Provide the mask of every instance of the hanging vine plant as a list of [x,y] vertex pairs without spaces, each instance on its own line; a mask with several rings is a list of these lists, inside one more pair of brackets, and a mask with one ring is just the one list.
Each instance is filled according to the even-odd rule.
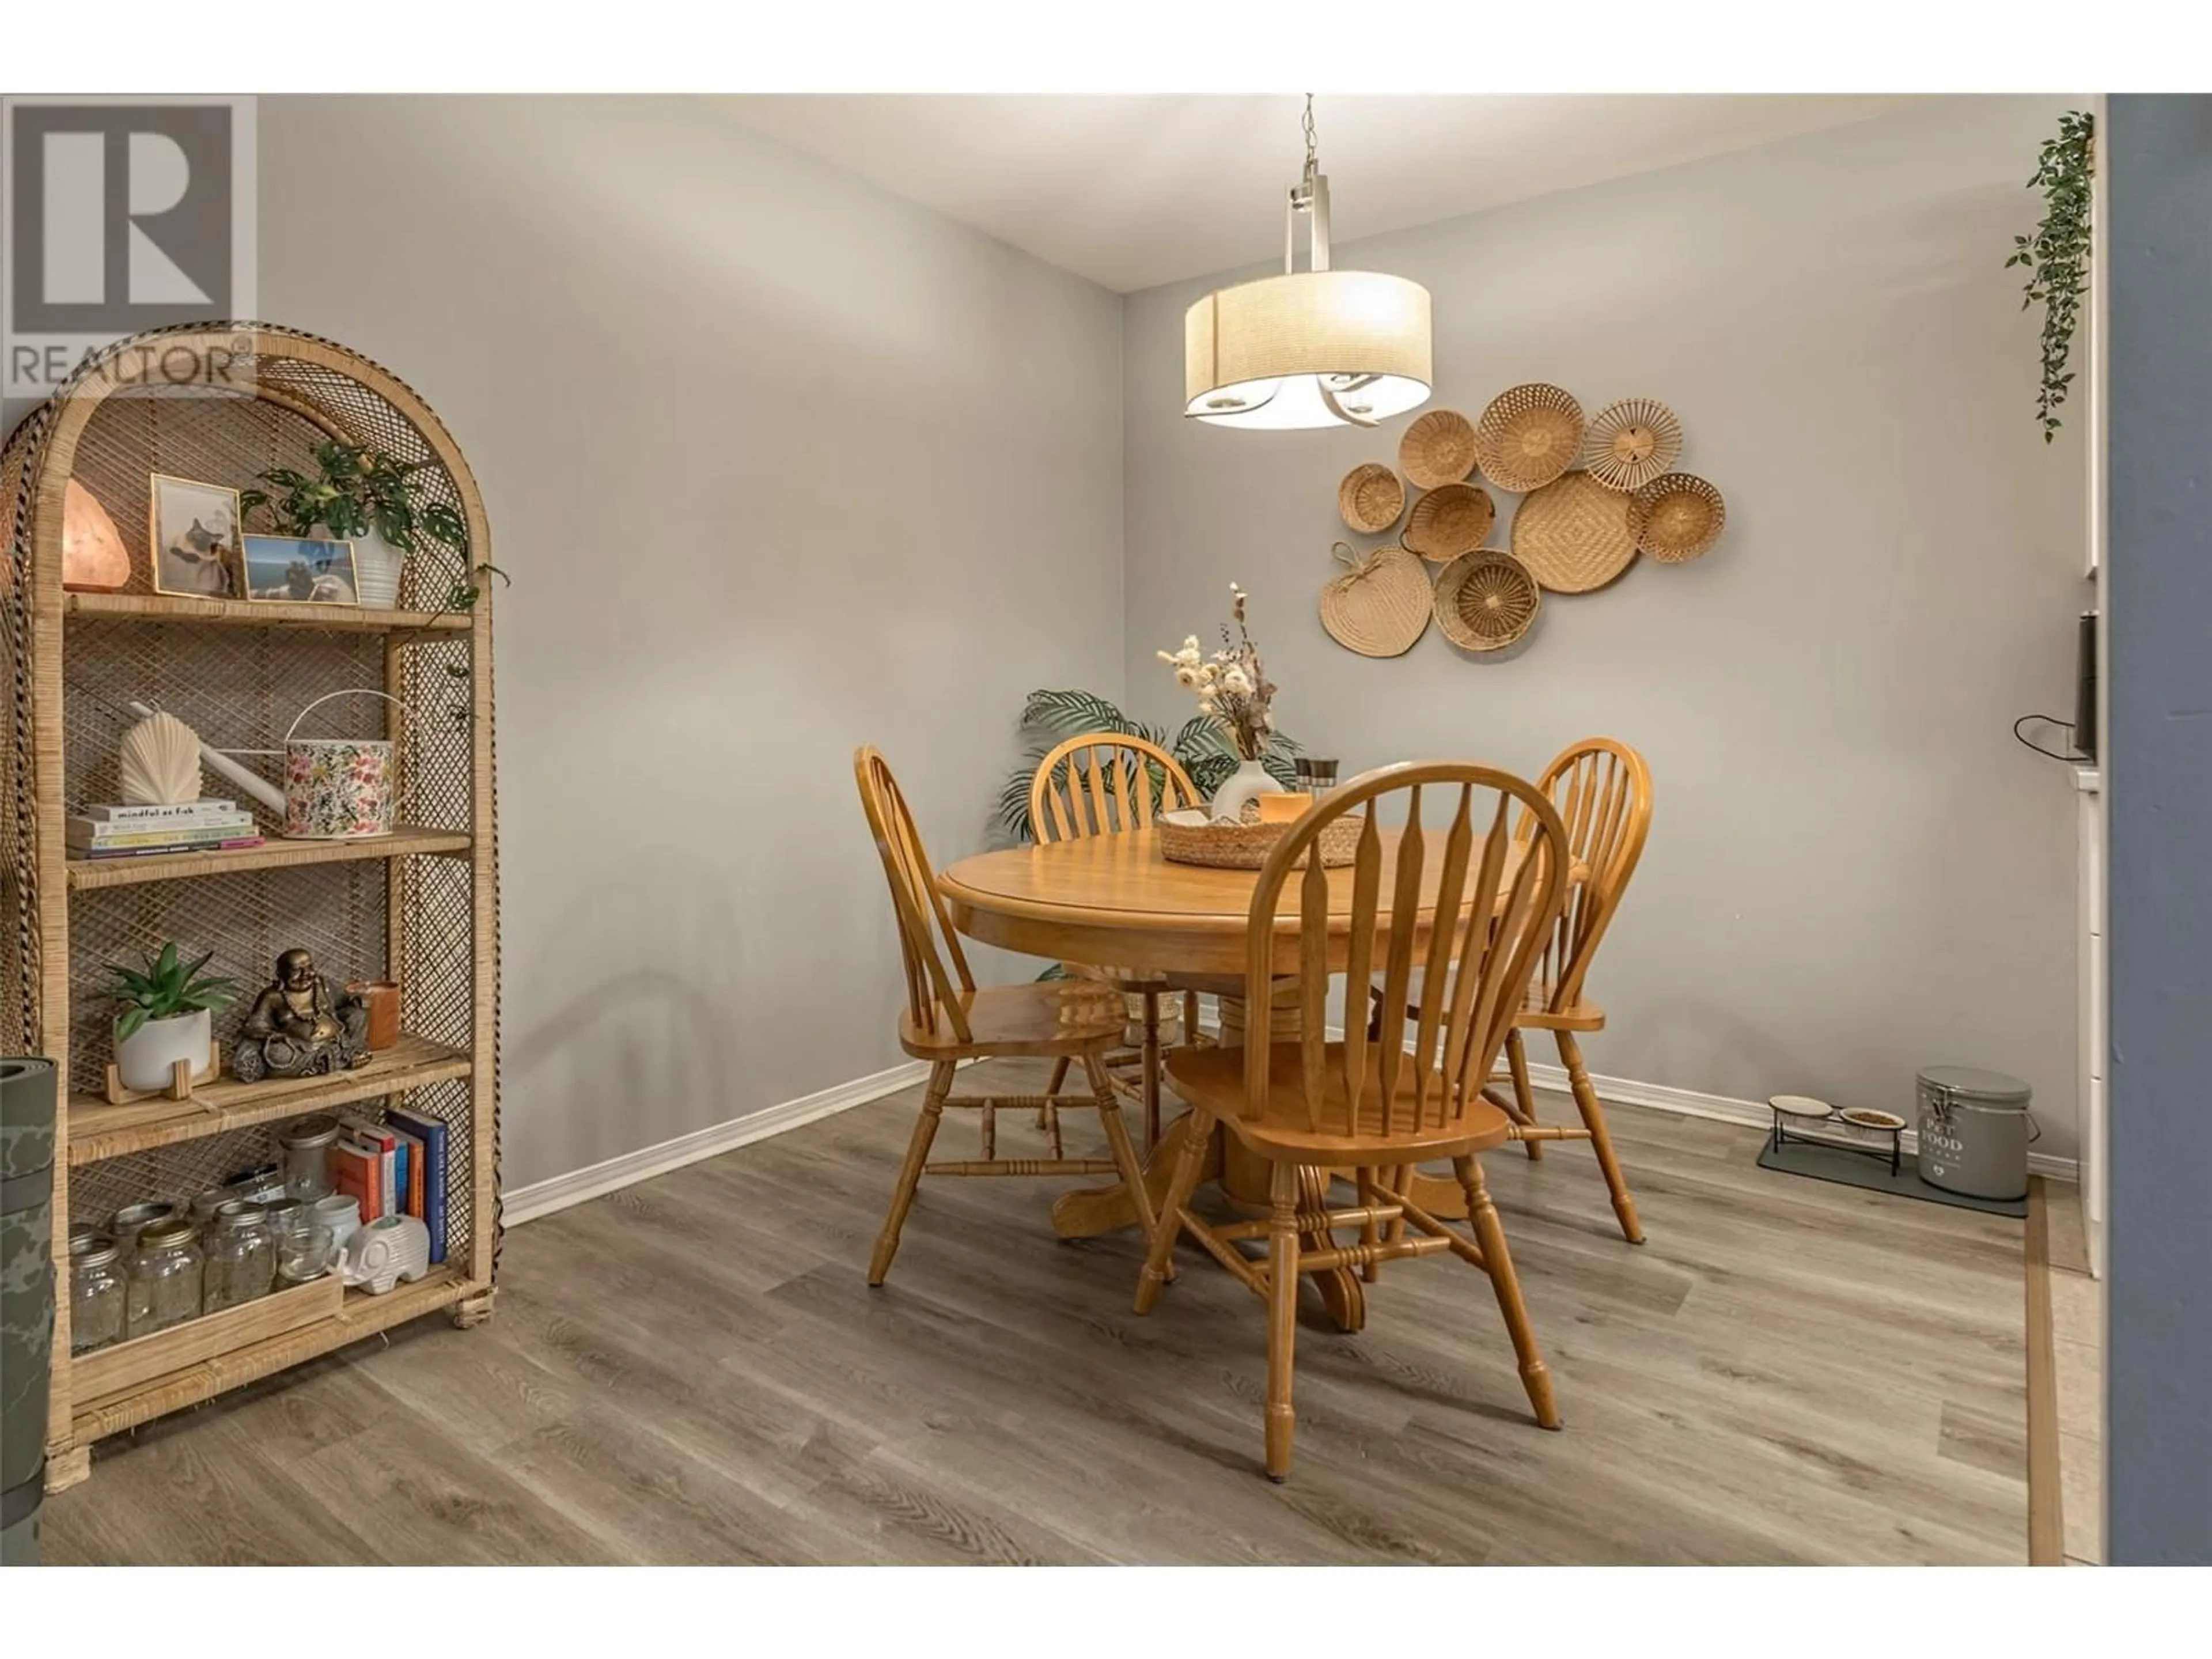
[[2062,116],[2058,135],[2043,143],[2037,170],[2027,186],[2044,191],[2046,215],[2033,236],[2015,236],[2015,252],[2005,264],[2029,270],[2021,309],[2043,305],[2042,366],[2037,415],[2049,444],[2061,424],[2057,410],[2068,397],[2074,374],[2068,368],[2081,295],[2087,290],[2091,240],[2091,185],[2094,156],[2094,116],[2078,110]]

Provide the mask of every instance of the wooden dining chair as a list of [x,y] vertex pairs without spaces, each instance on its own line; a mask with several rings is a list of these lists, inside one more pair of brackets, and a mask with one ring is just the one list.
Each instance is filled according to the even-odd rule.
[[[1565,899],[1565,834],[1553,805],[1530,784],[1498,770],[1457,762],[1389,766],[1353,780],[1291,825],[1261,870],[1249,908],[1246,1046],[1175,1051],[1168,1073],[1194,1112],[1136,1291],[1136,1311],[1148,1311],[1166,1279],[1173,1243],[1186,1231],[1269,1307],[1265,1463],[1271,1480],[1288,1476],[1292,1435],[1291,1384],[1297,1276],[1449,1250],[1490,1277],[1536,1421],[1554,1429],[1561,1420],[1478,1155],[1510,1139],[1513,1121],[1482,1092]],[[1267,1219],[1211,1226],[1188,1207],[1215,1121],[1272,1167]],[[1344,958],[1343,1041],[1329,1042],[1331,878],[1317,857],[1297,867],[1328,825],[1365,809],[1349,876],[1350,912]],[[1449,1158],[1471,1217],[1471,1239],[1390,1189],[1380,1172]],[[1273,1042],[1275,947],[1284,933],[1298,943],[1297,1041]],[[1301,1181],[1302,1167],[1354,1173],[1359,1201],[1343,1210],[1300,1198],[1326,1185]],[[1421,815],[1425,793],[1442,796],[1453,814],[1433,848]],[[1385,803],[1405,805],[1406,824],[1387,857],[1376,817]],[[1360,1242],[1308,1250],[1299,1236],[1358,1227]],[[1362,1018],[1371,973],[1381,972],[1386,990],[1373,1035]],[[1247,1260],[1236,1242],[1266,1237],[1266,1262]],[[1297,917],[1278,919],[1279,901],[1295,882]],[[1516,837],[1515,810],[1528,818],[1527,834]]]
[[[1540,1160],[1547,1140],[1572,1139],[1590,1141],[1624,1236],[1632,1244],[1645,1242],[1640,1219],[1582,1054],[1577,1035],[1604,1029],[1605,1012],[1584,996],[1585,977],[1644,848],[1651,813],[1652,789],[1648,765],[1638,750],[1613,738],[1590,738],[1572,744],[1553,760],[1536,785],[1553,803],[1565,830],[1572,869],[1581,872],[1545,949],[1504,1049],[1512,1092],[1510,1101],[1492,1087],[1490,1098],[1509,1114],[1531,1160]],[[1522,1031],[1552,1031],[1583,1126],[1540,1126]],[[1534,834],[1534,819],[1523,817],[1517,834]],[[1374,997],[1378,1011],[1386,992],[1377,985]]]
[[[1097,732],[1068,738],[1045,756],[1033,775],[1030,801],[1031,830],[1040,844],[1148,828],[1162,812],[1202,805],[1202,797],[1183,768],[1165,750],[1143,738],[1124,733]],[[1073,975],[1108,983],[1142,999],[1142,1040],[1138,1050],[1108,1056],[1108,1069],[1136,1068],[1146,1150],[1159,1140],[1161,1105],[1161,999],[1178,988],[1170,978],[1141,969],[1069,963],[1063,965]],[[1184,1041],[1191,1041],[1197,1029],[1198,993],[1185,990],[1182,1012]],[[1058,1093],[1071,1063],[1065,1058],[1057,1064],[1047,1094]],[[1042,1114],[1057,1140],[1053,1108]]]
[[[1632,1243],[1644,1242],[1640,1220],[1581,1052],[1577,1035],[1603,1030],[1605,1011],[1584,996],[1586,975],[1646,844],[1652,807],[1650,768],[1638,750],[1614,739],[1592,737],[1571,745],[1553,760],[1537,785],[1553,803],[1565,828],[1571,857],[1587,874],[1572,889],[1539,963],[1525,1005],[1507,1039],[1506,1052],[1514,1097],[1509,1110],[1533,1160],[1540,1158],[1545,1139],[1566,1139],[1590,1140],[1624,1236]],[[1530,1030],[1551,1030],[1583,1127],[1535,1136],[1535,1102],[1521,1032]],[[1521,834],[1534,834],[1534,821],[1523,819]]]
[[[907,1000],[898,1026],[901,1046],[908,1055],[931,1062],[931,1077],[867,1275],[870,1285],[882,1285],[898,1248],[901,1231],[923,1175],[1022,1176],[1118,1175],[1133,1195],[1147,1236],[1154,1223],[1137,1156],[1102,1060],[1124,1037],[1127,1009],[1118,992],[1097,981],[1061,980],[979,989],[950,921],[918,831],[896,779],[878,750],[863,746],[854,757],[859,792],[890,890],[899,933]],[[1042,1096],[953,1096],[951,1090],[960,1061],[1027,1055],[1082,1063],[1103,1127],[1112,1161],[1054,1157],[1044,1159],[1000,1158],[996,1152],[996,1113],[1058,1105],[1057,1083]],[[976,1109],[981,1114],[981,1158],[978,1160],[928,1161],[942,1113],[947,1106]]]

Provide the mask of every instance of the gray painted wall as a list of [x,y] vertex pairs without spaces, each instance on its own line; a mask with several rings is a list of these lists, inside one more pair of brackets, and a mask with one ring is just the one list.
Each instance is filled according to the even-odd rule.
[[2212,1119],[2204,1098],[2212,1061],[2212,888],[2204,861],[2212,819],[2212,539],[2205,515],[2212,470],[2201,434],[2206,390],[2212,383],[2212,97],[2113,95],[2100,147],[2109,179],[2111,246],[2109,745],[2105,764],[2110,816],[2110,1070],[2106,1559],[2117,1565],[2212,1564],[2212,1297],[2205,1289],[2212,1224],[2203,1193],[2212,1163]]
[[1407,757],[1474,756],[1531,773],[1575,738],[1610,732],[1645,750],[1657,781],[1651,845],[1591,988],[1614,1020],[1588,1049],[1598,1072],[1743,1099],[1787,1090],[1901,1109],[1918,1066],[1951,1060],[1999,1067],[2032,1083],[2051,1152],[2073,1151],[2075,1103],[2071,779],[2014,744],[2008,727],[2020,713],[2068,710],[2082,551],[2083,464],[2075,427],[2047,450],[2033,421],[2037,331],[2002,259],[2036,214],[2022,183],[2065,100],[1945,99],[1856,125],[1344,246],[1335,262],[1413,276],[1435,296],[1437,404],[1470,412],[1516,381],[1557,380],[1594,409],[1624,395],[1660,396],[1686,422],[1684,465],[1726,493],[1729,531],[1715,552],[1685,568],[1640,567],[1598,595],[1548,598],[1533,642],[1504,661],[1462,658],[1434,630],[1405,659],[1371,662],[1334,646],[1314,611],[1336,537],[1335,481],[1357,461],[1394,458],[1403,419],[1376,433],[1234,433],[1182,420],[1182,313],[1221,277],[1131,295],[1124,344],[1128,690],[1138,711],[1180,719],[1184,703],[1151,653],[1222,617],[1232,578],[1249,589],[1287,729],[1354,769]]
[[1118,687],[1121,668],[1120,301],[1111,294],[738,128],[696,100],[266,99],[261,101],[260,289],[265,316],[341,339],[409,379],[450,423],[486,490],[497,556],[516,580],[498,599],[507,1180],[516,1187],[789,1100],[897,1062],[890,1013],[901,994],[890,908],[851,783],[850,750],[873,741],[898,767],[939,860],[981,845],[1023,695],[1042,683]]

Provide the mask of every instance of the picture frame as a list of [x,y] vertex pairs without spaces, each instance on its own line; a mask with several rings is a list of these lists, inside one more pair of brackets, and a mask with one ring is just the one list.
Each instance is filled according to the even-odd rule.
[[245,597],[251,602],[359,606],[359,586],[353,544],[350,541],[248,533],[242,538],[241,568]]
[[173,596],[220,599],[237,599],[242,592],[240,552],[242,519],[239,493],[234,489],[159,473],[150,474],[149,531],[151,580],[155,592]]

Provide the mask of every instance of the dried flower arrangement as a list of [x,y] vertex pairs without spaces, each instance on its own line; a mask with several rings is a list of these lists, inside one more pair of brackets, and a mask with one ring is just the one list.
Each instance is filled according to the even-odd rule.
[[1221,626],[1222,647],[1206,656],[1195,635],[1188,636],[1179,651],[1156,653],[1160,661],[1170,665],[1179,684],[1195,693],[1200,713],[1218,725],[1242,760],[1256,762],[1267,757],[1274,726],[1271,704],[1278,688],[1266,675],[1259,651],[1246,626],[1247,595],[1237,583],[1231,583],[1235,637],[1227,623]]

